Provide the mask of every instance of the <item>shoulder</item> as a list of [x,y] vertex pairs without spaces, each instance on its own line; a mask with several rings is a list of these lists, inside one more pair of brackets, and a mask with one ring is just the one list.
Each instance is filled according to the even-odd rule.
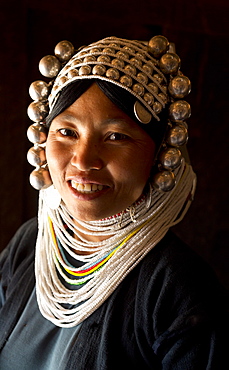
[[11,240],[8,245],[2,252],[0,256],[0,275],[2,278],[7,275],[9,279],[21,265],[25,267],[26,264],[31,262],[34,257],[34,253],[37,234],[38,227],[37,222],[37,218],[33,218],[23,224],[17,231]]

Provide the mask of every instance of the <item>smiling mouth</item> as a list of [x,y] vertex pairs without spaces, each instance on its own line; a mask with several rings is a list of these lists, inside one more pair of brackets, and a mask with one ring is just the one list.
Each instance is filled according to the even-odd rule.
[[99,185],[101,184],[88,183],[82,184],[84,183],[78,183],[72,180],[71,179],[71,184],[72,188],[76,189],[78,192],[85,193],[94,193],[102,190],[107,186]]

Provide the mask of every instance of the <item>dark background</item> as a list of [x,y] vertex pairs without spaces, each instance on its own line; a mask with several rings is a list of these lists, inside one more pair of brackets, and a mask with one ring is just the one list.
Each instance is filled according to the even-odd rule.
[[27,128],[31,123],[26,114],[27,107],[31,101],[28,94],[29,84],[37,79],[43,79],[38,70],[38,62],[45,54],[53,54],[54,47],[60,41],[66,39],[72,42],[76,47],[96,41],[103,37],[112,36],[144,40],[149,40],[154,34],[162,34],[175,44],[182,61],[181,71],[192,80],[192,92],[188,99],[192,107],[192,116],[188,123],[190,136],[188,147],[193,166],[198,176],[198,185],[194,203],[186,217],[175,230],[186,242],[212,265],[222,283],[229,288],[229,255],[228,240],[229,236],[228,201],[229,168],[228,163],[229,126],[228,111],[229,28],[228,24],[229,12],[229,2],[225,0],[145,0],[135,1],[121,0],[109,1],[99,0],[25,1],[20,0],[16,1],[8,0],[1,4],[0,17],[1,42],[0,51],[0,121],[1,135],[0,158],[0,249],[4,248],[18,227],[25,221],[37,213],[37,192],[29,186],[28,178],[32,168],[26,161],[26,153],[31,145],[28,141],[26,135]]

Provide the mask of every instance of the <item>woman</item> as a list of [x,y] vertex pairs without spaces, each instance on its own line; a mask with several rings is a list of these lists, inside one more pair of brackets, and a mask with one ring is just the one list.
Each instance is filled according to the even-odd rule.
[[36,167],[30,178],[31,184],[40,191],[38,221],[34,219],[23,225],[3,253],[1,260],[1,337],[0,369],[7,369],[206,369],[223,368],[224,347],[223,332],[226,324],[220,288],[208,267],[168,230],[183,218],[192,200],[195,189],[195,175],[186,155],[187,127],[186,120],[190,115],[190,105],[182,99],[190,92],[190,80],[180,72],[180,60],[164,36],[155,36],[148,44],[114,37],[104,39],[75,51],[71,43],[64,41],[55,47],[55,56],[46,56],[39,62],[42,75],[55,79],[50,84],[38,80],[31,85],[30,93],[34,101],[27,112],[35,123],[28,129],[28,137],[35,144],[28,154],[28,161]]

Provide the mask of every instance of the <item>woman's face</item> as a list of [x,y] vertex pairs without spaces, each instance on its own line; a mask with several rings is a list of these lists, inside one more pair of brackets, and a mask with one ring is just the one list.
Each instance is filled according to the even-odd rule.
[[148,179],[153,162],[155,147],[154,142],[144,130],[108,99],[95,83],[68,108],[55,118],[51,124],[47,141],[46,154],[50,172],[54,185],[59,192],[69,211],[73,216],[81,220],[88,221],[97,220],[111,216],[124,210],[140,197]]

